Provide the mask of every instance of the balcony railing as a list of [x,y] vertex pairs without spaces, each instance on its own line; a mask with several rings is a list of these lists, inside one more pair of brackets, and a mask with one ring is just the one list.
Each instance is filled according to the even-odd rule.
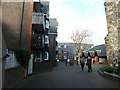
[[39,34],[34,34],[32,37],[32,48],[35,49],[43,49],[44,45],[44,36]]
[[40,33],[45,31],[45,19],[43,14],[41,13],[33,12],[32,21],[33,27],[35,32]]

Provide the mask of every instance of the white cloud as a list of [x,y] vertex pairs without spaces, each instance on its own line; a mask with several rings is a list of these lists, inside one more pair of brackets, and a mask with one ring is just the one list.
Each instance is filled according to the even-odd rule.
[[[77,26],[82,29],[85,30],[83,29],[88,28],[92,34],[91,40],[92,38],[92,43],[94,43],[96,45],[100,44],[104,44],[104,37],[106,36],[107,32],[106,18],[103,16],[95,16],[97,17],[83,19],[79,19],[76,21],[74,21],[73,27]],[[71,31],[72,33],[72,28]]]
[[100,9],[104,7],[101,5],[95,5],[96,10],[97,9]]
[[54,0],[50,2],[50,17],[53,18],[57,18],[59,26],[58,27],[58,41],[62,42],[66,42],[71,40],[69,38],[70,34],[69,33],[71,32],[72,20],[73,22],[72,17],[73,16],[71,16],[73,12],[74,14],[74,10],[67,5],[66,5],[62,2],[64,2],[64,0],[60,0],[56,1]]
[[[79,26],[81,28],[86,28],[90,29],[90,30],[93,34],[92,36],[93,44],[97,45],[99,44],[103,44],[104,42],[104,37],[106,36],[107,32],[107,28],[105,16],[88,17],[83,18],[77,17],[78,18],[73,18],[78,15],[75,15],[76,11],[77,10],[75,10],[71,7],[66,4],[63,3],[67,0],[50,0],[50,17],[53,18],[57,18],[59,26],[58,27],[58,41],[61,42],[71,42],[70,37],[73,31],[75,26]],[[101,8],[102,8],[104,7],[98,4],[95,4],[96,11],[97,10]],[[94,0],[82,0],[82,1],[87,3],[94,2],[96,1]],[[68,0],[71,1],[81,1],[79,0]],[[99,0],[95,0],[97,1]]]

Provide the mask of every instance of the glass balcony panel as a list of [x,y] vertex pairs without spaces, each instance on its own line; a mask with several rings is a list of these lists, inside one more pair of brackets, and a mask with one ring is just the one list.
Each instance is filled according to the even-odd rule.
[[44,32],[45,30],[45,21],[44,14],[38,13],[37,12],[33,12],[32,21],[33,27],[35,32],[40,33],[40,32]]

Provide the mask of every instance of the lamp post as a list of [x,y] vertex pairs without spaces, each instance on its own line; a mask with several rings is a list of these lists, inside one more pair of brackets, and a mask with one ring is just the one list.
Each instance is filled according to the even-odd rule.
[[61,55],[62,53],[62,62],[63,60],[63,49]]
[[78,64],[78,63],[79,51],[78,52],[76,56],[77,66]]
[[67,59],[68,61],[69,51],[68,49],[67,51],[67,55],[66,62],[66,67],[67,65],[67,61],[68,63]]

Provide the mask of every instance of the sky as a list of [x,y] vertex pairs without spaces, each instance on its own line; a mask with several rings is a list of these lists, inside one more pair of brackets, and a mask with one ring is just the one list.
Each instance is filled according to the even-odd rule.
[[70,36],[71,36],[73,31],[75,28],[76,27],[82,30],[87,29],[85,28],[89,29],[89,32],[91,32],[91,43],[95,45],[105,44],[103,43],[105,43],[104,39],[107,34],[107,28],[106,17],[104,5],[105,0],[46,0],[50,2],[50,18],[57,18],[58,24],[58,42],[72,42],[71,38],[70,40]]

